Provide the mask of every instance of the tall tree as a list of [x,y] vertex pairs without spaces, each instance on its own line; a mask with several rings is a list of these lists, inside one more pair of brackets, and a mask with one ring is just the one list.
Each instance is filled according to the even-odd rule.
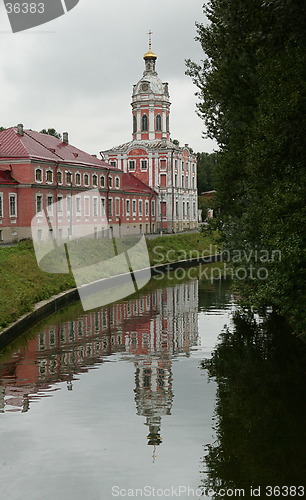
[[[306,211],[305,207],[306,193],[305,171],[306,145],[305,115],[306,111],[306,54],[305,50],[306,34],[306,4],[301,0],[212,0],[203,8],[210,24],[197,24],[198,38],[206,57],[201,65],[187,60],[187,72],[198,87],[198,112],[205,122],[209,136],[217,140],[220,148],[216,176],[217,201],[219,206],[226,243],[230,249],[251,250],[266,250],[269,254],[278,249],[281,253],[281,262],[265,262],[268,279],[245,279],[243,293],[258,305],[272,305],[295,322],[299,322],[302,329],[306,329],[306,319],[304,310],[306,257],[304,249],[306,245]],[[256,261],[255,265],[259,268],[263,263]]]

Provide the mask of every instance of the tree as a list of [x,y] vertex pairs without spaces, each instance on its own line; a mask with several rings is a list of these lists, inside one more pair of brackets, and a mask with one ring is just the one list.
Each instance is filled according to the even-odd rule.
[[[267,280],[246,278],[242,287],[244,296],[259,307],[271,306],[288,317],[296,326],[296,331],[306,331],[306,320],[304,304],[306,276],[306,257],[304,249],[306,245],[306,181],[305,177],[306,139],[305,127],[306,99],[305,69],[306,63],[305,42],[306,5],[300,0],[211,0],[204,8],[209,24],[197,24],[198,37],[206,56],[201,65],[187,60],[187,72],[198,87],[198,112],[205,122],[209,136],[215,138],[219,145],[218,159],[215,177],[216,201],[220,210],[220,221],[226,246],[232,251],[236,249],[248,251],[265,250],[270,254],[275,250],[281,251],[281,262],[269,261],[264,264],[268,274]],[[250,260],[257,270],[263,265],[254,258]],[[251,262],[240,262],[239,266],[247,267]]]
[[54,128],[50,128],[46,129],[43,129],[39,132],[41,133],[48,134],[46,135],[51,135],[59,139],[61,139],[61,134],[57,132]]
[[7,128],[1,126],[0,128],[0,132],[1,132]]
[[197,153],[197,178],[198,192],[199,196],[202,192],[213,190],[215,189],[215,172],[217,160],[217,153]]

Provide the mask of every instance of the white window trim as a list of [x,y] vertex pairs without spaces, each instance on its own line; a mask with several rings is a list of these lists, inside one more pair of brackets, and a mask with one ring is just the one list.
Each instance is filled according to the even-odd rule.
[[[65,170],[65,184],[70,185],[68,186],[72,185],[73,176],[71,170]],[[67,174],[70,174],[71,178],[71,182],[68,182],[67,179]]]
[[[120,178],[121,177],[117,176],[115,178],[115,187],[116,189],[120,189]],[[117,180],[118,182],[118,187],[117,184]]]
[[[101,188],[105,188],[105,175],[103,174],[101,175],[100,176],[100,186]],[[101,180],[103,177],[103,186]]]
[[57,213],[59,214],[63,214],[63,195],[58,195],[57,198]]
[[[92,174],[92,186],[94,187],[98,187],[98,185],[99,179],[97,174]],[[96,178],[96,184],[94,184],[94,178]]]
[[108,177],[108,186],[109,188],[113,188],[113,178],[110,174]]
[[1,192],[0,195],[0,218],[3,218],[4,216],[4,212],[3,197],[3,192]]
[[[134,160],[128,160],[128,170],[135,171],[136,169],[136,161]],[[132,161],[134,165],[134,168],[131,168],[130,165]]]
[[[135,216],[137,215],[137,201],[136,199],[132,199],[132,215]],[[134,209],[134,204],[135,206],[135,212]]]
[[138,201],[138,211],[139,217],[142,217],[143,215],[143,201],[144,200],[140,199]]
[[[51,194],[47,194],[46,201],[47,214],[53,216],[53,195]],[[51,198],[52,200],[51,205],[48,206],[48,198]]]
[[[39,193],[36,193],[35,196],[35,211],[36,215],[41,214],[39,215],[43,215],[43,202],[44,204],[43,194]],[[38,197],[41,197],[41,209],[39,212],[37,209],[37,201]]]
[[[115,199],[115,216],[120,216],[120,199],[121,198],[117,197]],[[117,209],[118,207],[118,211]]]
[[[53,170],[49,168],[47,169],[46,170],[46,184],[53,184],[54,177],[53,172]],[[51,172],[51,181],[49,181],[47,180],[48,176],[48,172]]]
[[[84,196],[84,215],[85,217],[89,217],[90,215],[90,197],[88,196]],[[86,200],[88,200],[88,214],[86,211]]]
[[[57,184],[62,185],[63,183],[63,171],[61,170],[57,170],[56,179]],[[61,175],[61,181],[58,181],[57,174],[60,173]]]
[[97,196],[93,196],[95,197],[92,197],[92,209],[93,217],[98,217],[99,213],[98,197]]
[[[81,200],[82,200],[81,196],[76,196],[75,200],[76,214],[78,216],[80,216],[82,213],[82,207]],[[79,211],[78,209],[78,205],[77,200],[80,200],[79,207]]]
[[104,197],[100,197],[100,203],[101,217],[105,217],[106,213],[106,198]]
[[[140,162],[140,169],[141,171],[145,171],[148,170],[148,160],[146,159],[141,159]],[[146,164],[146,166],[144,167],[142,166],[143,164],[144,161]]]
[[145,200],[145,216],[147,216],[148,218],[149,214],[149,200]]
[[[81,184],[82,177],[80,172],[78,171],[76,172],[75,173],[75,184],[76,186],[80,186]],[[81,176],[80,177],[80,182],[77,182],[77,175]]]
[[151,212],[152,216],[155,216],[156,211],[155,200],[152,200],[151,203]]
[[[131,210],[131,200],[129,199],[127,199],[125,200],[126,204],[125,202],[126,212],[126,216],[130,216]],[[129,210],[128,208],[129,205]]]
[[[109,197],[108,200],[107,213],[109,217],[113,217],[114,212],[113,199],[112,197]],[[111,211],[110,209],[111,206]]]
[[[86,173],[83,174],[83,180],[84,186],[88,187],[90,184],[90,174],[86,172]],[[87,175],[88,177],[88,183],[85,182],[85,179]]]
[[[39,167],[35,168],[35,182],[39,184],[41,184],[43,181],[43,169]],[[37,180],[36,174],[38,170],[39,171],[41,172],[41,180]]]

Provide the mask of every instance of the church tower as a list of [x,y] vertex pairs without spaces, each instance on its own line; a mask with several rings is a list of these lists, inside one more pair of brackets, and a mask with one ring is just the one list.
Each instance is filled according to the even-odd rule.
[[170,140],[169,120],[170,110],[170,105],[168,87],[168,83],[162,83],[157,74],[156,69],[156,65],[157,55],[152,52],[151,41],[151,32],[149,32],[149,50],[143,57],[145,64],[145,68],[142,78],[133,87],[132,101],[133,129],[133,140],[146,140],[163,139]]
[[[157,56],[152,50],[151,32],[149,32],[149,48],[143,57],[145,66],[143,74],[139,81],[133,86],[132,97],[132,140],[103,152],[104,159],[109,162],[111,166],[132,174],[159,194],[157,200],[143,207],[139,206],[139,214],[142,218],[141,231],[146,233],[163,232],[175,232],[189,230],[197,227],[197,157],[187,143],[182,148],[177,140],[171,140],[170,133],[170,103],[168,83],[163,83],[158,76],[156,69]],[[129,229],[133,230],[133,217],[127,213],[127,222],[131,222]],[[135,202],[133,216],[137,215],[137,207]],[[156,221],[151,221],[152,216],[156,217]]]

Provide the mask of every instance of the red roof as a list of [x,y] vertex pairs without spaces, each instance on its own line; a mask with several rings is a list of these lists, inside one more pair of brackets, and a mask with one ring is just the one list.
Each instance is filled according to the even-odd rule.
[[154,190],[147,185],[136,177],[130,173],[123,173],[121,178],[122,180],[122,188],[124,192],[133,192],[137,193],[138,192],[152,194],[157,194]]
[[67,144],[60,139],[50,135],[29,130],[25,130],[23,135],[17,134],[17,127],[12,127],[0,132],[0,159],[17,158],[32,158],[42,160],[58,161],[73,164],[83,164],[91,166],[110,167],[107,163],[69,144]]

